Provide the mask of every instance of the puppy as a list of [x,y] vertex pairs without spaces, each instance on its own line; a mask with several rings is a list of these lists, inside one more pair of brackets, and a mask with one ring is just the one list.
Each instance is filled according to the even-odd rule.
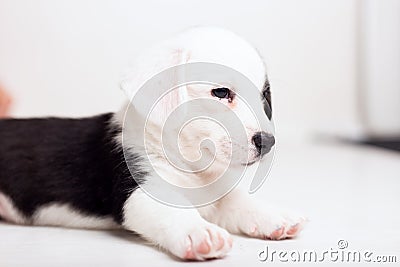
[[[271,120],[272,116],[270,87],[263,62],[256,50],[241,38],[228,31],[215,28],[199,27],[190,29],[149,49],[138,57],[132,71],[127,74],[121,83],[122,88],[132,100],[117,113],[79,119],[57,118],[27,119],[0,119],[0,218],[13,223],[31,225],[43,225],[99,229],[122,228],[136,233],[179,258],[191,260],[203,260],[223,257],[230,251],[232,244],[231,234],[241,234],[257,238],[282,239],[296,236],[301,229],[304,221],[301,217],[290,217],[255,203],[246,191],[236,188],[208,203],[190,209],[168,204],[155,198],[144,188],[160,178],[179,187],[201,187],[213,182],[224,172],[265,163],[264,159],[270,152],[275,142],[272,132]],[[248,78],[257,90],[248,92],[251,104],[250,108],[240,96],[246,89],[236,84],[235,77],[228,75],[217,84],[187,84],[169,92],[153,106],[152,114],[148,114],[143,107],[143,101],[133,101],[133,97],[148,79],[168,68],[198,62],[227,66]],[[169,125],[168,118],[182,103],[196,99],[200,99],[221,105],[228,114],[234,114],[242,123],[246,135],[240,142],[231,139],[210,120],[196,120],[179,130],[174,128],[163,129]],[[171,155],[187,169],[192,170],[198,169],[198,157],[213,158],[213,162],[208,168],[189,172],[172,164],[166,156],[165,148],[169,146]],[[163,84],[148,89],[147,94],[160,96],[164,93]],[[196,114],[210,113],[209,106],[195,104]],[[213,141],[213,148],[207,147],[199,152],[199,148],[205,139]],[[262,123],[258,122],[251,115],[254,110],[263,113]],[[190,196],[180,195],[181,203],[192,203]],[[147,124],[143,130],[139,127],[144,120]],[[173,143],[178,136],[178,149]],[[160,186],[152,186],[161,191]]]

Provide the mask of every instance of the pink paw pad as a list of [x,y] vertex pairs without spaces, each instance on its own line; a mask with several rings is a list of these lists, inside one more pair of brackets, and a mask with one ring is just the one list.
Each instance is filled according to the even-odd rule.
[[200,243],[201,244],[197,247],[196,251],[201,254],[208,254],[210,252],[211,248],[209,244],[208,245],[207,240],[204,240],[204,241]]
[[281,227],[278,229],[274,231],[270,234],[269,238],[273,240],[277,240],[281,238],[283,236],[285,229],[285,227],[281,226],[283,227]]
[[299,228],[299,224],[297,224],[293,225],[287,232],[287,235],[291,235],[290,236],[294,235],[298,232],[300,227]]
[[191,245],[187,248],[184,258],[190,260],[195,259],[195,255],[192,250]]

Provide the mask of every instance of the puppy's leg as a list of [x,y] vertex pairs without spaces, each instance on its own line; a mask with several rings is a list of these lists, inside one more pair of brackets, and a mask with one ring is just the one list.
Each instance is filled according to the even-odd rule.
[[265,238],[277,240],[294,237],[300,232],[306,220],[302,217],[282,213],[272,207],[255,201],[246,193],[238,189],[233,191],[215,204],[211,206],[205,207],[199,209],[200,214],[206,219],[226,229],[231,233],[238,234],[244,234],[252,237],[265,239]]
[[183,259],[198,260],[203,260],[213,258],[219,258],[225,256],[232,246],[232,240],[228,232],[214,224],[208,222],[202,218],[196,209],[181,209],[168,206],[158,202],[145,194],[141,189],[137,189],[131,195],[126,202],[124,208],[124,215],[123,226],[127,229],[135,232],[157,245],[169,251],[176,256]]

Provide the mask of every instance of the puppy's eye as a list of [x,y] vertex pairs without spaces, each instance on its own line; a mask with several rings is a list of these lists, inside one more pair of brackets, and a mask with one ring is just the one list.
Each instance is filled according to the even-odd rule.
[[212,95],[221,99],[225,99],[223,98],[230,99],[231,97],[231,91],[227,88],[215,88],[217,89],[212,89],[211,91]]

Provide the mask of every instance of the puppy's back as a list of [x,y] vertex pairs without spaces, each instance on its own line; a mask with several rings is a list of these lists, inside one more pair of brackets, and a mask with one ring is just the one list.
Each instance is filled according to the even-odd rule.
[[10,119],[0,120],[0,191],[11,199],[23,215],[29,217],[41,206],[54,203],[67,204],[83,212],[100,216],[112,214],[112,191],[114,187],[115,177],[120,174],[116,166],[124,167],[124,161],[122,149],[118,149],[113,141],[114,136],[120,131],[109,127],[112,114],[104,114],[99,116],[80,119],[48,118],[40,119]]

